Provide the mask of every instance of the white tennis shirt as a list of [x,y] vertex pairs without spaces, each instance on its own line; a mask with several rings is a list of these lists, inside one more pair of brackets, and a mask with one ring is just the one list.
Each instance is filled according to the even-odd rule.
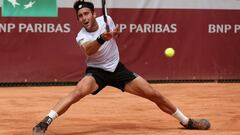
[[[106,71],[114,72],[119,62],[119,53],[117,44],[115,39],[113,37],[111,40],[107,41],[103,44],[101,46],[96,53],[90,56],[87,56],[87,61],[86,59],[87,66],[91,67],[100,68]],[[105,27],[106,25],[104,21],[103,16],[99,17],[97,17],[96,20],[99,26],[97,31],[93,32],[87,32],[85,28],[83,27],[78,34],[76,38],[77,43],[80,45],[86,42],[96,40],[98,36],[106,31]],[[109,15],[108,17],[108,21],[110,29],[111,30],[115,29],[115,25],[111,17]]]

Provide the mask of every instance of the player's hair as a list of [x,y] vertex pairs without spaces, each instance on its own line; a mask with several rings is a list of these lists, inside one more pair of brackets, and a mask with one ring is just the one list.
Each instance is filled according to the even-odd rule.
[[93,13],[94,11],[94,4],[92,2],[88,2],[83,0],[78,0],[74,3],[73,7],[75,10],[77,14],[80,9],[86,7],[84,8],[89,8]]

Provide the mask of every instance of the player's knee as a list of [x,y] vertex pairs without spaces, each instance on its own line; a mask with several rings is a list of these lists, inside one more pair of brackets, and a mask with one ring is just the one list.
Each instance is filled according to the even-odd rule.
[[78,101],[82,98],[87,95],[85,91],[84,93],[85,90],[83,90],[87,88],[85,88],[81,86],[82,87],[77,86],[73,92],[71,93],[71,97],[72,103],[74,103]]
[[163,98],[161,94],[157,91],[153,91],[149,93],[148,92],[147,98],[152,101],[154,102],[158,100],[161,100]]
[[74,103],[78,101],[83,97],[84,97],[82,92],[79,90],[75,90],[75,91],[71,93],[71,99],[72,103]]

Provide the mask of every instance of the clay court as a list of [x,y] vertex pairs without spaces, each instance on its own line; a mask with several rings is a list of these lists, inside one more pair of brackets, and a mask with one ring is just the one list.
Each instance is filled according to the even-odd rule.
[[[84,98],[79,102],[75,104],[63,115],[55,120],[49,128],[46,135],[131,135],[203,135],[240,135],[240,83],[171,83],[169,84],[152,84],[153,87],[160,91],[182,110],[187,116],[195,118],[201,118],[205,117],[209,119],[212,124],[212,128],[208,131],[186,130],[174,119],[161,111],[151,102],[147,100],[127,93],[123,93],[116,89],[111,87],[106,88],[96,96],[91,95]],[[66,86],[62,87],[12,87],[0,88],[1,93],[0,98],[0,135],[30,135],[32,127],[49,112],[49,110],[58,100],[69,92],[75,87],[72,86]]]

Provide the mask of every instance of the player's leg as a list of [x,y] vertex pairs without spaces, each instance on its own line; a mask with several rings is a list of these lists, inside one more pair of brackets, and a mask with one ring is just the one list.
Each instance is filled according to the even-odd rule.
[[95,80],[92,76],[85,76],[77,85],[73,91],[68,94],[68,95],[64,97],[54,106],[52,110],[55,110],[59,116],[63,114],[71,105],[77,102],[82,98],[89,94],[93,93],[96,89],[97,91],[98,86]]
[[180,121],[181,124],[185,127],[191,129],[206,129],[210,128],[210,123],[205,119],[193,120],[195,119],[190,119],[184,115],[181,111],[172,104],[167,98],[160,94],[160,92],[152,88],[150,84],[141,77],[139,75],[138,77],[126,84],[125,89],[126,92],[148,99],[153,102],[163,111],[171,115]]
[[37,135],[40,133],[44,134],[48,127],[55,118],[61,115],[66,111],[67,111],[70,106],[78,101],[82,98],[89,94],[93,93],[96,89],[97,91],[98,86],[95,80],[92,76],[85,76],[77,85],[74,90],[67,95],[61,99],[59,101],[52,109],[48,115],[39,123],[33,128],[33,135]]
[[126,84],[125,89],[126,92],[142,97],[143,97],[152,101],[163,111],[169,114],[173,114],[177,109],[168,99],[161,95],[159,91],[153,89],[149,83],[142,78],[143,77],[138,76],[137,78],[130,82]]

